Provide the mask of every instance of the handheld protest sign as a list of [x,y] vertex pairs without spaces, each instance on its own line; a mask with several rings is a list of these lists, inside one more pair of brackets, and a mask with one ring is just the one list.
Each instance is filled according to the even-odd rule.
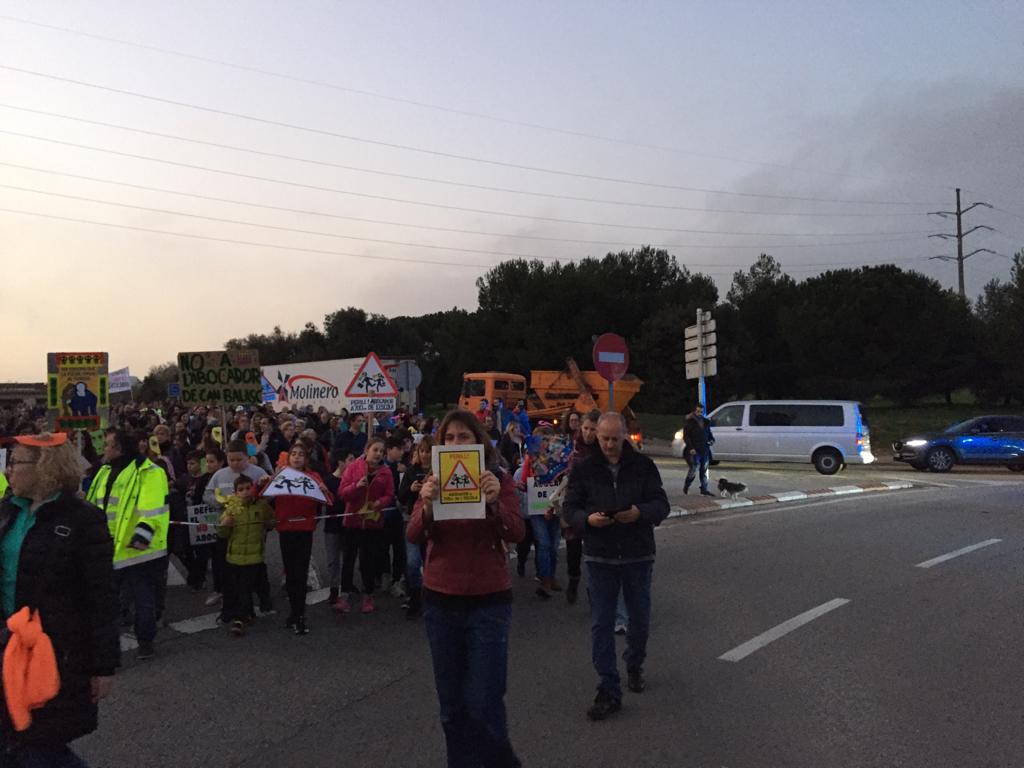
[[211,436],[217,443],[223,447],[223,431],[220,426],[216,426],[211,429]]
[[433,502],[433,516],[435,520],[466,519],[484,519],[486,512],[486,503],[481,486],[481,477],[484,470],[484,447],[478,444],[457,446],[432,446],[432,470],[439,483],[439,498]]
[[285,468],[280,472],[266,485],[261,494],[264,497],[288,496],[311,499],[325,504],[327,500],[321,489],[311,477],[300,471],[290,468]]

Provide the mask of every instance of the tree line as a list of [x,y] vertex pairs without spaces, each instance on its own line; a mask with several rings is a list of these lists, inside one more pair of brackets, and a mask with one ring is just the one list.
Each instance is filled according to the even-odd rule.
[[[738,397],[870,399],[879,396],[903,405],[968,388],[982,401],[1007,404],[1024,402],[1024,250],[1015,255],[1009,281],[992,280],[975,303],[964,300],[929,277],[891,265],[832,270],[802,281],[793,280],[773,257],[763,253],[749,269],[736,272],[723,302],[711,277],[687,269],[665,250],[647,247],[569,263],[513,260],[496,265],[477,280],[478,308],[390,318],[351,307],[328,313],[320,327],[311,321],[299,332],[274,330],[229,340],[226,347],[258,349],[261,362],[269,365],[361,356],[372,350],[383,356],[414,356],[423,373],[422,402],[453,403],[458,396],[463,372],[497,370],[529,374],[530,369],[561,369],[568,356],[589,369],[594,338],[604,332],[620,333],[631,346],[631,371],[646,382],[634,403],[637,410],[679,413],[692,405],[696,387],[685,379],[683,329],[694,322],[696,308],[712,309],[717,322],[719,373],[709,381],[711,404]],[[139,397],[159,397],[177,372],[170,363],[152,370]]]

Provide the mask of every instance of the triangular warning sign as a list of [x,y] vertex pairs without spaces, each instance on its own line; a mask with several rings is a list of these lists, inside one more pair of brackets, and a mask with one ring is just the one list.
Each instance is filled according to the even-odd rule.
[[462,460],[458,460],[444,485],[444,491],[478,490],[478,486],[472,475]]
[[393,398],[398,397],[398,389],[394,382],[384,368],[380,360],[374,352],[370,352],[360,366],[344,393],[347,398]]

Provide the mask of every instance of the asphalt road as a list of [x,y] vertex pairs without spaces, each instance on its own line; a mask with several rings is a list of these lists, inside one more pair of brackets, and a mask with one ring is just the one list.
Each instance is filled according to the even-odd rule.
[[[571,608],[559,599],[544,604],[532,595],[532,579],[516,580],[508,702],[512,739],[526,766],[787,766],[909,766],[958,768],[1024,765],[1024,703],[1019,641],[1023,631],[1024,483],[1008,473],[919,477],[940,485],[670,521],[659,530],[647,692],[627,695],[620,715],[605,723],[589,723],[583,715],[594,691],[586,600]],[[405,621],[395,600],[387,598],[376,615],[334,617],[323,604],[310,608],[312,634],[299,639],[281,629],[279,616],[265,617],[244,639],[232,639],[220,630],[185,635],[164,631],[155,662],[139,663],[127,652],[113,698],[103,705],[100,731],[76,744],[93,766],[439,766],[445,761],[423,625]],[[833,608],[774,640],[763,634],[820,606]],[[926,568],[917,565],[979,543],[986,545]],[[807,480],[820,488],[822,478],[812,471]]]

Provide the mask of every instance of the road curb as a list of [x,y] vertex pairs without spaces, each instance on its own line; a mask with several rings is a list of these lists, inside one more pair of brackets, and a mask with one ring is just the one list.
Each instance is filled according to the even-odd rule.
[[705,497],[696,498],[685,507],[676,505],[671,507],[669,517],[672,518],[711,514],[717,512],[740,508],[827,497],[873,492],[909,489],[915,487],[911,481],[884,481],[872,483],[840,486],[802,491],[789,491],[743,498],[709,499]]

